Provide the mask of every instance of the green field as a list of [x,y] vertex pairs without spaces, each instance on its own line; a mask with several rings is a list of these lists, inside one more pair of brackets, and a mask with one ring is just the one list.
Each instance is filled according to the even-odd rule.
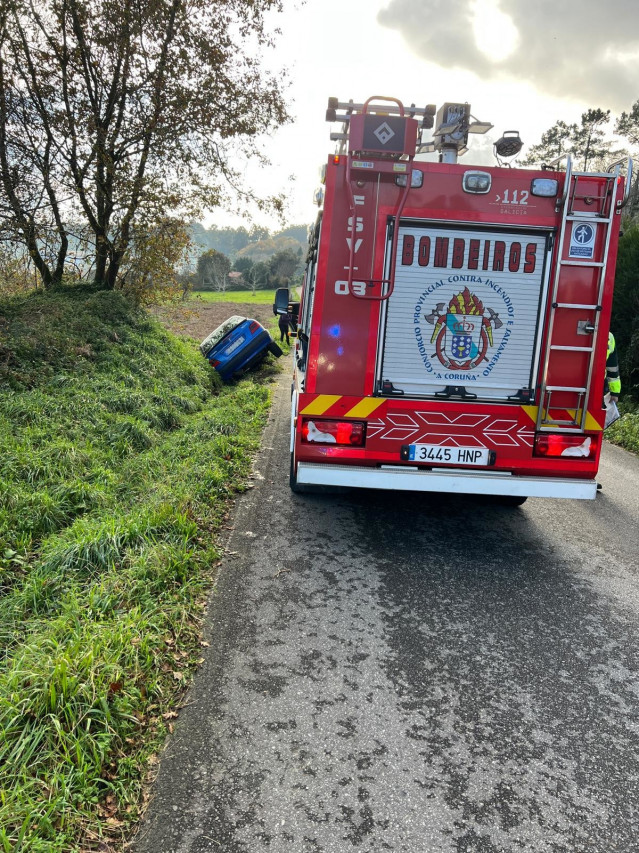
[[227,291],[223,292],[201,291],[193,291],[191,297],[191,301],[201,301],[209,303],[238,303],[261,304],[273,304],[275,297],[275,290],[258,290],[254,294],[247,290],[240,291]]

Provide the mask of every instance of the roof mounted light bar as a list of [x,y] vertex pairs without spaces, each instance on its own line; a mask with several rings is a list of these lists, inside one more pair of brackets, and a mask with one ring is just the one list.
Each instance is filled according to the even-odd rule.
[[[352,150],[382,150],[369,138],[367,144],[363,144],[362,121],[368,122],[373,116],[386,116],[389,124],[393,125],[391,137],[395,136],[398,132],[393,123],[405,119],[406,125],[413,124],[418,136],[417,153],[440,152],[440,159],[446,162],[457,162],[457,158],[465,153],[469,133],[485,133],[493,127],[492,123],[480,121],[471,115],[469,103],[445,103],[438,111],[435,105],[430,104],[420,108],[413,104],[405,107],[398,99],[377,95],[360,104],[351,100],[343,102],[335,97],[329,97],[326,118],[328,122],[342,122],[341,132],[331,133],[330,138],[339,144],[339,151],[343,154],[349,141]],[[421,132],[433,129],[433,139],[425,143],[421,140]]]
[[[351,114],[364,111],[365,107],[372,111],[378,108],[385,114],[394,115],[403,115],[408,117],[425,116],[433,116],[437,113],[435,105],[428,105],[423,108],[419,108],[412,104],[403,108],[390,106],[386,104],[377,106],[373,105],[369,107],[365,104],[361,104],[355,103],[351,100],[347,102],[340,102],[338,98],[330,97],[328,100],[328,106],[326,118],[327,121],[347,121]],[[336,116],[337,110],[345,110],[346,116]]]

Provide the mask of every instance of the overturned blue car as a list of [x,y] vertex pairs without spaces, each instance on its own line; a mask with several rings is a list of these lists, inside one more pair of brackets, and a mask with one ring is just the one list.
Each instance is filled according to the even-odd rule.
[[257,363],[269,352],[278,357],[282,355],[282,350],[273,340],[270,334],[258,321],[235,314],[229,318],[204,339],[200,345],[201,352],[225,381],[232,379],[236,374],[247,369]]

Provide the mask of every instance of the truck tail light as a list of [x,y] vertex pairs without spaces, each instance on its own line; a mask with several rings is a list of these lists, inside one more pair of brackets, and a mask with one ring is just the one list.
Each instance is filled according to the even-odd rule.
[[365,442],[365,422],[321,420],[303,420],[302,429],[302,443],[333,444],[343,446],[363,446]]
[[591,459],[595,457],[597,446],[596,438],[592,436],[561,434],[542,434],[535,437],[534,455],[542,457],[558,457],[587,458]]

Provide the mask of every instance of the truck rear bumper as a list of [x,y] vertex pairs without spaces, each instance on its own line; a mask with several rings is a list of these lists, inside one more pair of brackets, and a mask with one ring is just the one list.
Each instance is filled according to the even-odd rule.
[[548,477],[517,476],[502,472],[472,471],[458,469],[422,470],[405,466],[383,466],[379,468],[300,462],[297,469],[297,482],[301,485],[316,485],[424,492],[442,492],[462,494],[503,495],[509,496],[584,499],[596,499],[596,481]]

